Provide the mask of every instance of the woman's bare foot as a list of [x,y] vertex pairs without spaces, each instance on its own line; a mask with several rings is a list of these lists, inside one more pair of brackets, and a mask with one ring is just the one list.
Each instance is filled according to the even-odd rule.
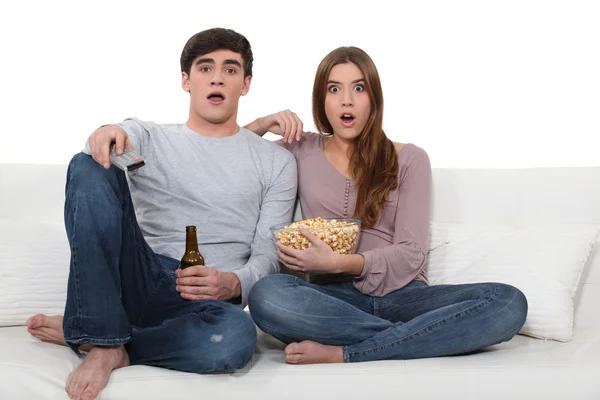
[[328,363],[343,363],[343,354],[341,346],[334,346],[324,345],[311,341],[306,340],[299,343],[291,343],[285,347],[286,362],[290,364],[305,364]]
[[33,336],[45,342],[57,344],[66,346],[62,326],[63,320],[63,316],[59,315],[55,316],[48,316],[41,314],[36,314],[28,319],[26,323],[28,332]]
[[130,364],[128,355],[123,345],[116,347],[92,347],[81,365],[74,371],[69,376],[66,386],[66,391],[71,399],[82,400],[91,400],[96,398],[101,390],[107,385],[111,372],[116,369],[128,366]]

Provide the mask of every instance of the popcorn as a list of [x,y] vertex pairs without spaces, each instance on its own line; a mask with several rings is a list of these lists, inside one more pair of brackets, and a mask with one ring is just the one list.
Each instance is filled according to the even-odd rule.
[[344,254],[351,254],[354,250],[358,234],[360,230],[360,220],[347,220],[325,219],[318,217],[295,222],[273,231],[276,241],[288,247],[301,250],[305,249],[311,246],[310,241],[299,232],[299,226],[307,227],[312,233],[330,246],[335,253]]

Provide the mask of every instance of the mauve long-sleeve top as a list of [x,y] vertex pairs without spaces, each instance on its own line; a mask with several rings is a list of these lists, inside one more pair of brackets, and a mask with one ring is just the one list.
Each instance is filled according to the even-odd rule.
[[[428,283],[426,267],[429,237],[431,193],[431,168],[428,155],[423,149],[413,144],[405,144],[398,153],[398,188],[389,192],[387,204],[378,222],[371,229],[362,229],[357,251],[364,256],[364,268],[360,276],[354,278],[354,286],[362,293],[380,297],[403,287],[415,279]],[[355,210],[357,191],[353,180],[340,173],[325,156],[322,135],[314,133],[307,133],[303,139],[289,144],[279,139],[278,143],[293,153],[296,158],[298,171],[298,193],[304,218],[352,218]]]

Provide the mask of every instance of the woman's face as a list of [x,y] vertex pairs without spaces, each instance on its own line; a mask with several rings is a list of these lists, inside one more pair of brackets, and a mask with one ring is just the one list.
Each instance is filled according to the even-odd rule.
[[366,83],[363,75],[360,69],[354,64],[350,62],[349,63],[339,64],[332,68],[327,83],[327,92],[325,98],[325,110],[327,118],[333,129],[333,133],[338,136],[347,140],[351,140],[359,136],[363,130],[369,117],[371,109],[370,100],[369,96],[366,90]]

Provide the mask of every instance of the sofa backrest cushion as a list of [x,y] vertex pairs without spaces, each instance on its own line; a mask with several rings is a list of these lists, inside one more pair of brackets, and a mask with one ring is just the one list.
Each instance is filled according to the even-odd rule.
[[[600,224],[600,167],[583,168],[550,168],[515,170],[473,169],[433,169],[433,227],[448,224],[491,224],[513,226],[533,226],[541,224]],[[37,284],[21,291],[23,298],[30,308],[20,313],[13,310],[10,319],[23,323],[22,317],[36,310],[42,312],[62,312],[61,293],[51,294],[47,301],[31,302],[32,291],[42,299],[48,287],[66,288],[66,280],[63,285],[56,283],[68,274],[68,247],[63,225],[64,190],[67,166],[63,165],[15,164],[0,164],[0,222],[5,228],[4,236],[16,240],[17,246],[27,245],[44,253],[26,260],[18,261],[17,256],[28,257],[26,252],[13,251],[4,245],[0,259],[0,280],[3,281],[8,270],[16,271],[25,279],[36,276]],[[600,314],[595,306],[600,303],[600,241],[592,250],[582,276],[573,300],[576,306],[575,321],[577,326],[600,327]],[[35,248],[16,227],[28,227],[32,233],[42,232]],[[432,229],[431,249],[437,247],[444,239],[435,236],[436,229]],[[52,259],[46,266],[39,265],[41,271],[29,270],[22,265],[36,265]],[[14,298],[10,300],[14,307],[19,307]],[[9,300],[0,298],[0,303],[7,304]],[[12,285],[19,285],[12,279]],[[46,278],[51,280],[44,284]]]

